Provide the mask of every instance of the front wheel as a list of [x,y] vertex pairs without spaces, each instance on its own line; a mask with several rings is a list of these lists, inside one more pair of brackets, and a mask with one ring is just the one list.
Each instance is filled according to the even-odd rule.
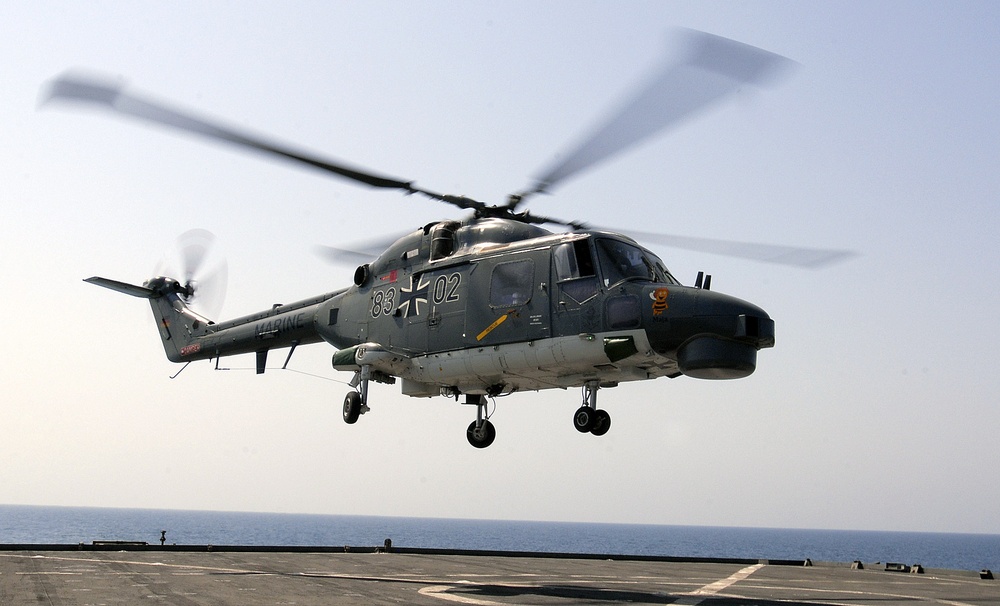
[[359,419],[361,408],[361,394],[355,391],[351,391],[345,396],[343,407],[343,417],[345,422],[349,424],[353,424]]
[[489,420],[484,420],[481,426],[477,428],[477,422],[472,422],[468,428],[467,433],[467,437],[470,444],[475,447],[480,449],[485,448],[491,445],[495,439],[496,435],[496,431],[494,426]]

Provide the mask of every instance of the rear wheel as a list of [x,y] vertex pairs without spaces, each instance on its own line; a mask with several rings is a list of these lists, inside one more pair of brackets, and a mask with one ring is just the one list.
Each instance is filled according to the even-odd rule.
[[477,448],[485,448],[491,445],[495,439],[496,435],[496,430],[492,423],[485,419],[477,429],[477,422],[472,422],[468,428],[467,433],[467,437],[470,444]]

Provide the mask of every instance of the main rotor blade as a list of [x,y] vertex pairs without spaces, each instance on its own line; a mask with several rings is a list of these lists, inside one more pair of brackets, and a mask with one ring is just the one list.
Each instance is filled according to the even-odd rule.
[[560,182],[617,154],[709,107],[737,91],[746,84],[761,85],[790,68],[795,63],[784,57],[740,42],[693,30],[681,30],[685,56],[679,61],[673,60],[665,62],[646,85],[624,101],[620,108],[605,119],[587,136],[555,163],[536,177],[536,182],[529,190],[513,197],[512,207],[531,194],[547,192]]
[[334,263],[363,263],[372,261],[378,257],[385,249],[362,251],[345,249],[323,245],[316,245],[314,249],[316,253],[323,257],[326,261]]
[[158,101],[125,92],[122,85],[80,75],[65,74],[52,82],[46,101],[54,100],[87,103],[112,112],[210,138],[314,167],[373,187],[399,189],[409,193],[424,193],[433,197],[441,196],[414,187],[411,182],[381,175],[365,170],[352,167],[340,162],[322,158],[314,154],[298,151],[288,146],[267,140],[205,118],[198,117],[194,113],[171,107]]
[[820,249],[742,242],[716,239],[680,236],[632,230],[608,229],[628,236],[638,241],[653,243],[671,247],[751,260],[812,269],[816,269],[844,261],[852,257],[857,256],[856,252],[846,250]]
[[315,252],[330,262],[337,263],[363,263],[373,261],[394,243],[411,232],[407,231],[391,235],[382,236],[362,243],[352,244],[350,249],[317,244],[314,248]]

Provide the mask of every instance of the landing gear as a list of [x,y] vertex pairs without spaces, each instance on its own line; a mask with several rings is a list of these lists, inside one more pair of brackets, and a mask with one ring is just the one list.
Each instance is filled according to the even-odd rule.
[[343,407],[343,417],[345,422],[349,424],[355,424],[360,416],[370,410],[367,404],[368,389],[368,385],[370,378],[370,366],[363,365],[352,381],[350,385],[358,390],[352,391],[345,396]]
[[597,408],[597,392],[600,387],[599,381],[588,381],[583,387],[583,405],[574,413],[573,420],[574,427],[581,433],[591,433],[598,436],[606,434],[611,425],[611,417],[606,411]]
[[494,426],[488,419],[486,413],[487,401],[486,396],[482,395],[466,394],[466,404],[477,405],[477,420],[470,424],[467,430],[467,438],[470,444],[475,447],[481,449],[490,446],[496,438],[496,431]]

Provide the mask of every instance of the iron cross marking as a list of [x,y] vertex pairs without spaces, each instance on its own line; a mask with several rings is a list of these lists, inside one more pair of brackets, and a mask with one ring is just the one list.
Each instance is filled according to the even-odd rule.
[[409,285],[400,288],[400,303],[398,308],[403,316],[407,318],[420,315],[420,303],[427,305],[427,293],[430,283],[423,275],[420,276],[415,286],[412,274],[409,278]]

